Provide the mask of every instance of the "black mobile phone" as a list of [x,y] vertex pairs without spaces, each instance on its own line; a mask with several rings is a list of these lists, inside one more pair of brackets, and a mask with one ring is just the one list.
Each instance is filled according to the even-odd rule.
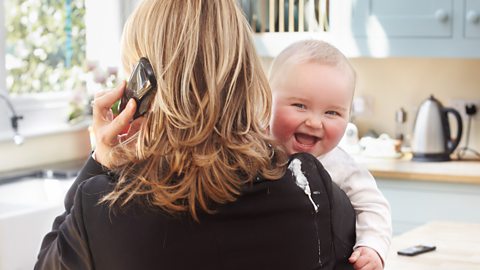
[[135,99],[137,106],[136,111],[134,115],[134,119],[135,119],[145,114],[149,109],[155,95],[157,87],[157,83],[152,66],[146,57],[142,57],[137,64],[134,69],[127,83],[125,90],[118,106],[119,113],[124,110],[128,102],[131,98]]
[[427,252],[432,251],[436,249],[436,246],[430,245],[416,245],[397,251],[398,256],[399,255],[409,256],[413,256]]

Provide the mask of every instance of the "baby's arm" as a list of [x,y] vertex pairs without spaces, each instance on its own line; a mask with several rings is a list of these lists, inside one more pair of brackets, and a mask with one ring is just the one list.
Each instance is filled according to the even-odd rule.
[[319,159],[331,176],[332,180],[347,194],[355,210],[357,219],[356,226],[357,241],[354,247],[355,251],[361,251],[361,253],[353,253],[363,256],[365,248],[360,249],[360,247],[366,247],[378,254],[382,262],[385,260],[391,240],[391,231],[392,233],[390,207],[388,202],[377,187],[374,179],[367,169],[358,166],[350,156],[340,148],[336,148],[327,154]]
[[344,181],[345,189],[344,190],[351,201],[356,213],[356,230],[357,238],[354,250],[361,246],[371,248],[377,252],[383,263],[385,259],[390,245],[392,232],[390,207],[386,199],[377,187],[373,176],[365,169],[359,167],[358,170],[353,171],[351,175]]

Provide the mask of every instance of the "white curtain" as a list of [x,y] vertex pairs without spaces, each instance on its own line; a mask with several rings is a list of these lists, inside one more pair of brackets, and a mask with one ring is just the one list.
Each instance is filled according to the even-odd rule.
[[87,50],[87,61],[97,62],[100,65],[106,67],[112,66],[121,67],[120,62],[120,40],[125,20],[133,10],[139,0],[85,0],[86,8]]
[[120,6],[121,10],[121,14],[122,22],[124,23],[136,6],[140,1],[141,0],[122,0]]

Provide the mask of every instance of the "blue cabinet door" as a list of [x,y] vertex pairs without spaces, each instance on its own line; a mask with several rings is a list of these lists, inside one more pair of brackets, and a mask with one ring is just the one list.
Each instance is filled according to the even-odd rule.
[[464,21],[465,37],[468,38],[480,38],[480,0],[466,0],[465,12]]
[[358,37],[390,37],[409,38],[407,37],[447,38],[452,37],[453,25],[453,0],[358,0],[352,2],[352,23],[351,28],[354,35]]

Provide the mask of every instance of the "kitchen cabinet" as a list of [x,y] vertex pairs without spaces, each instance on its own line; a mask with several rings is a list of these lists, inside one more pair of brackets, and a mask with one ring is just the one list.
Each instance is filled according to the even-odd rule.
[[387,159],[366,157],[361,155],[353,155],[354,158],[359,165],[369,170],[376,180],[377,185],[391,205],[394,234],[399,234],[433,220],[444,220],[464,222],[475,222],[480,223],[480,162],[476,161],[455,160],[446,162],[413,162],[411,154],[406,153],[400,158],[393,158]]
[[404,0],[400,1],[396,0],[355,0],[352,9],[352,32],[356,37],[391,38],[401,37],[438,38],[448,38],[452,37],[453,29],[453,0]]
[[479,38],[480,40],[480,0],[466,0],[466,4],[464,16],[465,34],[465,38],[469,38],[467,39],[474,38],[472,39]]
[[398,179],[376,178],[378,187],[390,203],[392,212],[393,232],[395,236],[433,220],[444,220],[464,222],[473,222],[480,223],[480,213],[479,209],[480,201],[480,185],[476,184],[455,183],[455,179],[450,183],[445,182],[423,181],[417,181]]
[[467,58],[480,58],[480,0],[339,0],[329,1],[329,30],[324,32],[313,31],[295,32],[270,32],[256,33],[254,38],[258,53],[263,56],[270,57],[275,57],[279,52],[292,43],[304,39],[320,39],[331,43],[336,46],[349,57],[444,57]]
[[54,218],[64,212],[64,201],[66,193],[70,188],[78,172],[86,160],[81,159],[38,166],[6,172],[0,172],[0,270],[15,270],[33,269],[43,237],[51,230]]
[[42,240],[47,233],[51,230],[54,219],[64,211],[63,203],[65,195],[73,182],[73,178],[59,180],[52,178],[26,178],[17,182],[4,184],[0,184],[0,270],[22,269],[33,269],[40,247]]
[[[480,0],[405,0],[401,1],[395,0],[356,0],[352,6],[352,32],[362,55],[373,56],[377,54],[388,56],[416,56],[439,57],[457,57],[480,58]],[[372,51],[372,44],[385,44],[378,50],[384,50],[377,52]]]

